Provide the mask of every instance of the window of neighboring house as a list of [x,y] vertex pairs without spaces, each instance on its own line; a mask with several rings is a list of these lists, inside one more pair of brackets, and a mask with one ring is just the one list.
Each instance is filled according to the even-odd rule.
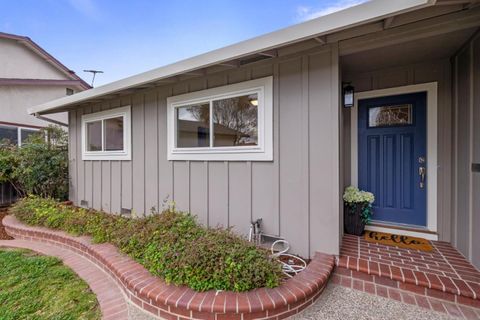
[[131,160],[131,147],[130,143],[131,139],[130,133],[131,113],[131,109],[130,106],[84,115],[82,117],[82,160]]
[[66,95],[73,95],[74,94],[74,90],[70,88],[66,88]]
[[39,129],[35,129],[31,128],[21,127],[6,125],[0,125],[0,143],[6,141],[9,143],[16,144],[20,146],[26,142],[27,138],[33,134],[38,133]]
[[167,98],[168,110],[168,160],[190,160],[249,161],[268,161],[273,160],[273,135],[272,131],[273,117],[272,77],[268,77],[196,92]]

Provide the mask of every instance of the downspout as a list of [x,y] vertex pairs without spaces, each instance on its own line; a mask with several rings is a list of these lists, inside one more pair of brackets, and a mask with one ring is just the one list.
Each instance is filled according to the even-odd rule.
[[42,116],[38,113],[37,113],[32,114],[37,118],[41,120],[45,121],[68,128],[68,124],[52,119]]

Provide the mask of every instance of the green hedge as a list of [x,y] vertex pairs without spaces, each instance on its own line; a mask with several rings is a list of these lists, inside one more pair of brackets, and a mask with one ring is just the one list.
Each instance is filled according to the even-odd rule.
[[168,283],[179,285],[186,285],[195,290],[202,291],[213,289],[219,290],[244,291],[261,287],[276,287],[281,279],[281,268],[278,262],[269,258],[268,252],[255,246],[228,229],[203,227],[197,222],[196,217],[188,213],[178,212],[173,207],[161,213],[142,218],[127,218],[60,204],[56,201],[35,196],[29,196],[17,202],[12,211],[18,219],[28,224],[63,230],[74,235],[90,235],[96,243],[108,242],[113,244],[145,267],[153,274],[163,278]]

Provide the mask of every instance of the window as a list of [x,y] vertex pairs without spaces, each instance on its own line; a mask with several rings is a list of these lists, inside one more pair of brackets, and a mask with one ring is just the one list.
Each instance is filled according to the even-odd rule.
[[403,105],[384,106],[378,107],[373,107],[368,109],[369,115],[369,120],[368,127],[382,127],[395,126],[410,125],[413,123],[412,110],[412,104],[405,104]]
[[67,96],[72,95],[74,94],[74,90],[70,88],[66,88],[66,94]]
[[131,115],[131,109],[130,106],[128,106],[82,116],[82,160],[131,160],[131,155],[130,153],[131,147],[130,143],[131,139],[130,127]]
[[272,128],[273,120],[272,77],[269,77],[230,85],[167,98],[168,108],[168,160],[180,160],[257,161],[273,161],[273,139]]
[[6,125],[0,125],[0,144],[4,143],[8,143],[15,144],[19,146],[25,143],[28,137],[39,132],[39,129],[30,128],[14,126]]

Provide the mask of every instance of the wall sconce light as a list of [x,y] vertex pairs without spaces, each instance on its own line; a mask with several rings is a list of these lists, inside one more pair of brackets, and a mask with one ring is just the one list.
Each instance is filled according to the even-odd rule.
[[350,108],[354,106],[354,87],[349,83],[344,83],[343,88],[343,106],[346,108]]

